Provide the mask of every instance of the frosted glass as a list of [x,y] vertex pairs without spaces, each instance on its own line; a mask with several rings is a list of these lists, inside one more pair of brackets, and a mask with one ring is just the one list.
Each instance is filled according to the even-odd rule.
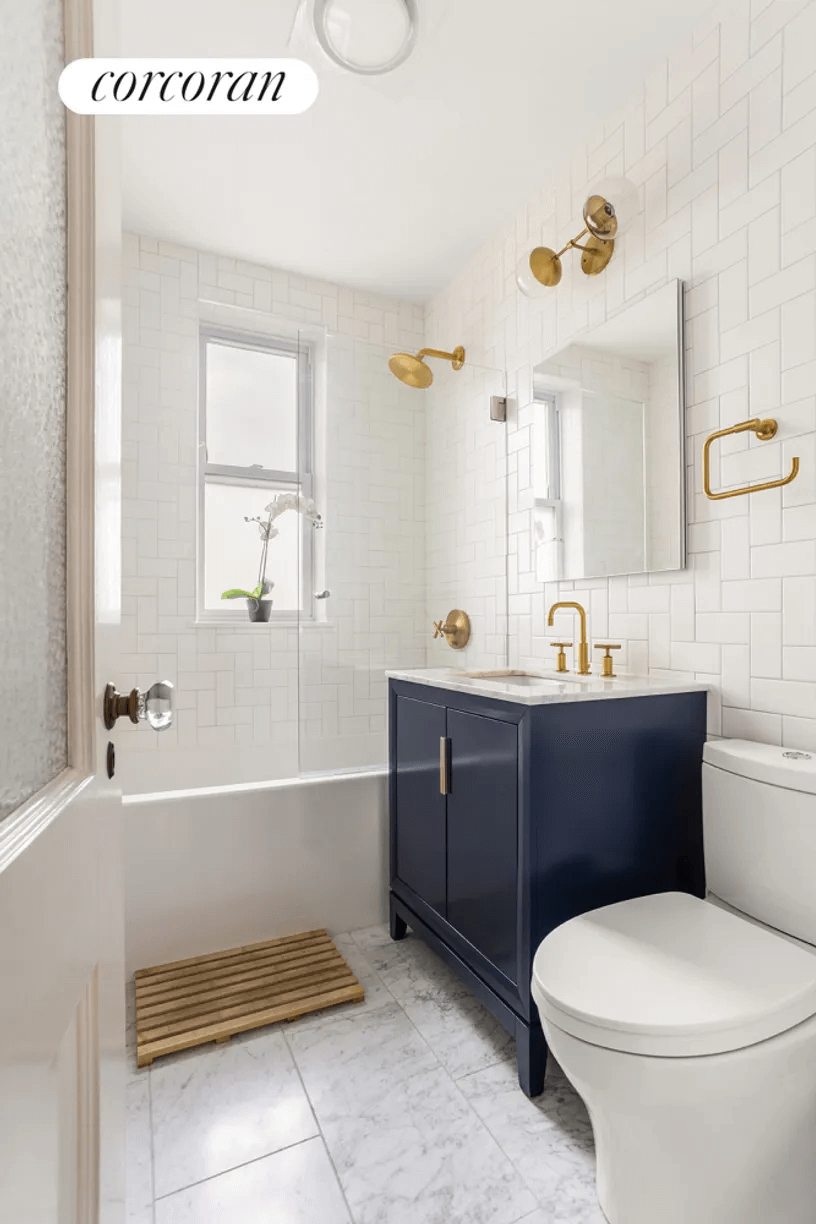
[[[238,486],[207,482],[205,489],[205,610],[226,610],[247,607],[243,601],[225,601],[220,598],[224,590],[235,588],[253,590],[258,581],[262,542],[257,524],[244,522],[244,517],[263,516],[264,507],[271,502],[277,490],[270,486],[263,488]],[[275,584],[272,592],[273,610],[297,612],[299,607],[301,516],[290,510],[274,521],[280,534],[269,542],[266,577]]]
[[206,364],[206,435],[208,463],[246,467],[256,465],[279,472],[295,472],[297,468],[297,357],[208,342]]
[[63,109],[56,88],[63,61],[62,5],[60,0],[0,0],[0,25],[3,35],[0,51],[0,269],[0,673],[4,682],[0,710],[0,821],[67,766],[65,492],[65,149]]

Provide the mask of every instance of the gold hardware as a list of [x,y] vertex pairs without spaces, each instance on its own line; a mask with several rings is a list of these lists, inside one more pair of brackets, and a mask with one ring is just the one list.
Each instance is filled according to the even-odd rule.
[[715,440],[725,436],[748,431],[754,432],[759,441],[771,440],[777,433],[777,422],[771,418],[766,419],[755,418],[710,434],[703,447],[703,479],[705,495],[712,500],[720,500],[764,490],[785,486],[794,480],[799,470],[799,457],[793,457],[791,471],[788,476],[777,480],[728,491],[712,492],[710,485],[710,447]]
[[537,247],[530,253],[529,260],[530,269],[537,282],[552,287],[560,282],[562,274],[561,256],[569,249],[582,251],[581,262],[582,271],[587,275],[597,275],[606,268],[613,255],[615,244],[613,239],[604,239],[591,234],[585,246],[577,241],[590,231],[585,227],[576,237],[568,241],[559,253],[545,247]]
[[611,650],[621,649],[620,644],[606,644],[596,643],[595,649],[604,650],[605,654],[602,660],[602,677],[611,678],[615,678],[616,674],[612,669],[612,663]]
[[566,672],[569,670],[566,665],[566,657],[565,650],[574,644],[571,642],[552,642],[551,646],[558,648],[556,668],[556,672]]
[[429,356],[440,359],[450,361],[454,370],[461,370],[465,362],[465,348],[458,346],[451,352],[429,348],[423,348],[415,355],[407,353],[395,353],[389,359],[388,364],[391,371],[400,381],[411,387],[422,389],[429,387],[433,381],[433,373],[423,358]]
[[447,737],[440,737],[440,795],[446,795],[450,793],[450,780],[449,757],[450,739]]
[[449,646],[454,649],[462,649],[467,645],[470,637],[470,625],[469,618],[466,613],[457,609],[449,612],[446,622],[433,622],[435,631],[433,635],[435,639],[441,636],[445,637]]
[[119,717],[128,716],[135,725],[139,723],[139,703],[140,693],[138,688],[134,688],[128,695],[119,694],[114,685],[110,683],[106,686],[103,703],[103,711],[104,723],[107,730],[111,730]]
[[561,256],[570,249],[581,252],[581,268],[586,275],[595,276],[606,268],[614,252],[616,240],[634,217],[637,205],[637,188],[626,179],[612,178],[599,185],[598,191],[586,198],[583,209],[584,228],[559,251],[546,247],[536,247],[518,266],[516,276],[518,286],[523,292],[534,295],[536,291],[534,281],[545,286],[555,286],[560,282],[562,274]]
[[589,663],[588,647],[586,631],[586,612],[578,602],[564,601],[553,604],[548,613],[548,626],[552,627],[556,610],[566,608],[575,610],[579,613],[580,619],[581,640],[578,649],[578,666],[576,670],[577,674],[582,675],[591,674]]

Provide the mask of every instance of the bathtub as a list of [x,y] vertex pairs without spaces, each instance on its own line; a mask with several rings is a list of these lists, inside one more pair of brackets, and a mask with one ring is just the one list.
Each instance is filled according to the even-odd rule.
[[128,977],[138,968],[320,927],[336,933],[384,922],[387,918],[388,872],[387,770],[379,768],[363,771],[127,795],[123,798],[125,835],[126,952]]

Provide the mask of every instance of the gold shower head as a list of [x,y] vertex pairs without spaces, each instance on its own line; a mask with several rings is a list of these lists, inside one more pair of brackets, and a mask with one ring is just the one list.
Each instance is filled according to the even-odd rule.
[[422,358],[430,356],[450,361],[454,370],[461,370],[465,361],[465,349],[461,346],[457,346],[452,353],[428,348],[422,349],[415,355],[404,353],[396,353],[389,358],[388,364],[391,371],[402,383],[415,388],[424,389],[433,383],[433,372]]

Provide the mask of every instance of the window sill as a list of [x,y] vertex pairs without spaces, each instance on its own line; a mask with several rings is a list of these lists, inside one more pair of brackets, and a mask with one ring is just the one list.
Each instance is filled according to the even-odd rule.
[[198,618],[193,622],[194,628],[213,628],[228,629],[232,632],[254,632],[259,630],[305,628],[311,629],[334,628],[334,622],[330,620],[299,619],[273,619],[267,622],[252,622],[248,620],[238,619],[233,620],[224,618]]

